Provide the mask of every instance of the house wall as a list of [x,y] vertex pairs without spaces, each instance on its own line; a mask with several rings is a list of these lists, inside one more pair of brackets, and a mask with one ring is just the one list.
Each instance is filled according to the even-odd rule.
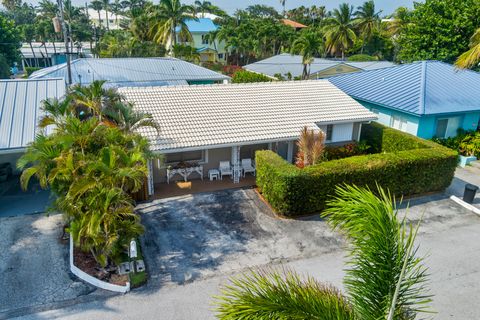
[[374,104],[358,100],[361,104],[370,110],[378,114],[379,119],[376,121],[387,126],[392,127],[392,116],[400,117],[407,120],[407,124],[404,131],[425,139],[430,139],[436,136],[437,124],[439,119],[449,119],[449,123],[446,132],[446,137],[455,136],[459,128],[467,130],[476,130],[480,120],[480,112],[462,113],[456,113],[439,115],[425,116],[420,117],[387,108]]
[[[225,46],[225,42],[216,40],[214,44],[210,42],[207,44],[202,43],[202,36],[206,35],[208,33],[200,32],[193,32],[192,35],[193,41],[190,43],[184,43],[192,46],[198,49],[203,48],[209,48],[215,51],[215,47],[220,56],[215,57],[216,59],[220,61],[224,61],[225,59],[225,53],[226,51]],[[178,41],[179,43],[182,41]],[[207,60],[210,61],[212,60]]]

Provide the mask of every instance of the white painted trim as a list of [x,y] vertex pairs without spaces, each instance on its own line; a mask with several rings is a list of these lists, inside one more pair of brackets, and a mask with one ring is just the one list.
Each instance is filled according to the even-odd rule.
[[480,209],[468,203],[457,197],[453,195],[449,198],[452,200],[465,208],[470,211],[480,216]]
[[74,265],[73,260],[73,240],[70,234],[70,251],[69,255],[70,261],[70,271],[78,277],[84,281],[92,285],[100,288],[106,290],[121,293],[126,293],[130,291],[130,281],[124,286],[117,285],[108,283],[100,280],[84,272]]

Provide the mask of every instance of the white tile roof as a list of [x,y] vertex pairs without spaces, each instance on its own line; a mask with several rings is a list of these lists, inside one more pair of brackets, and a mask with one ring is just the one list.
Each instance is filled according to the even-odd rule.
[[161,127],[161,133],[158,137],[153,129],[144,129],[143,134],[152,140],[152,151],[172,152],[228,146],[238,144],[248,144],[296,139],[304,125],[318,130],[318,123],[355,122],[375,120],[376,116],[326,80],[314,80],[310,81],[299,81],[241,84],[228,84],[138,88],[124,88],[118,89],[129,101],[133,102],[136,109],[151,114]]
[[33,141],[37,132],[37,121],[43,115],[40,109],[42,101],[51,98],[61,98],[65,93],[66,87],[63,79],[17,80],[0,80],[0,153],[17,149],[21,150],[29,143]]

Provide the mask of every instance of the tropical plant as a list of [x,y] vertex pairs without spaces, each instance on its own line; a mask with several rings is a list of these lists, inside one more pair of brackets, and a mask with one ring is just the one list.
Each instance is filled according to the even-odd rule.
[[317,56],[322,55],[324,50],[324,46],[322,36],[317,32],[306,30],[302,35],[293,42],[291,50],[291,54],[300,54],[302,57],[303,70],[302,75],[302,79],[308,79],[310,75],[310,67],[312,62],[314,61],[314,57]]
[[470,39],[470,49],[459,56],[455,63],[456,66],[463,69],[477,67],[480,63],[480,28],[478,28]]
[[148,145],[148,141],[135,132],[139,127],[146,126],[158,128],[149,115],[135,112],[129,104],[120,105],[122,101],[120,96],[114,92],[100,88],[103,82],[99,81],[84,89],[76,87],[68,93],[64,101],[50,100],[44,103],[42,108],[45,115],[40,122],[41,129],[51,125],[54,132],[48,135],[41,131],[17,164],[20,169],[24,169],[20,178],[22,187],[26,188],[31,178],[36,177],[43,188],[49,188],[56,195],[53,207],[64,214],[75,244],[83,250],[90,252],[100,265],[106,266],[128,247],[128,242],[143,232],[139,217],[134,212],[132,194],[141,189],[147,175],[146,161],[151,157]]
[[91,8],[97,12],[98,18],[99,27],[103,26],[101,24],[102,19],[101,18],[101,10],[102,10],[104,5],[103,5],[102,1],[98,0],[92,0],[90,3],[90,8]]
[[325,141],[325,133],[320,130],[317,134],[313,129],[309,130],[306,126],[302,129],[300,137],[297,142],[298,152],[296,158],[296,165],[301,168],[317,164],[322,160],[325,147],[324,145]]
[[197,20],[194,16],[194,8],[189,5],[184,5],[178,0],[160,0],[160,4],[156,7],[152,17],[153,24],[151,28],[151,32],[154,40],[165,45],[167,47],[168,51],[172,53],[173,48],[177,43],[177,34],[185,42],[192,42],[192,36],[189,30],[186,22],[189,20]]
[[200,13],[200,17],[203,18],[205,17],[205,13],[212,13],[212,8],[214,7],[210,1],[202,1],[196,0],[194,3],[194,9],[197,16],[199,12]]
[[360,53],[362,54],[365,46],[365,42],[371,39],[374,33],[379,27],[381,21],[380,17],[381,11],[376,12],[375,8],[375,4],[373,0],[370,0],[363,3],[363,5],[358,7],[356,12],[354,13],[355,17],[355,22],[358,28],[363,39],[362,45]]
[[357,37],[354,30],[354,20],[352,19],[353,11],[353,6],[351,6],[346,3],[342,3],[338,9],[334,9],[332,13],[332,17],[326,20],[325,30],[326,44],[327,51],[334,56],[340,51],[343,60],[345,57],[345,53],[353,44]]
[[107,30],[109,30],[109,17],[108,13],[110,8],[110,1],[108,0],[101,0],[102,4],[102,7],[105,11],[106,19],[105,17],[106,21]]
[[0,44],[1,48],[0,52],[3,56],[9,66],[10,66],[19,59],[20,55],[20,49],[21,43],[19,31],[15,25],[14,21],[8,19],[0,15]]
[[279,0],[280,3],[283,9],[282,13],[284,18],[285,16],[286,18],[286,0]]
[[375,192],[353,186],[337,187],[337,195],[328,203],[329,207],[322,215],[333,229],[341,231],[350,243],[346,274],[344,281],[347,297],[342,296],[338,290],[321,284],[309,277],[305,282],[293,272],[287,271],[283,274],[274,270],[260,271],[253,271],[249,274],[231,280],[230,284],[223,287],[220,297],[216,297],[217,317],[223,319],[348,319],[375,320],[382,319],[393,320],[414,319],[418,313],[428,311],[427,305],[430,301],[426,286],[427,277],[426,270],[417,254],[415,243],[418,227],[408,224],[405,217],[400,219],[394,198],[379,186]]
[[199,63],[200,61],[200,55],[196,48],[192,46],[188,45],[180,44],[175,44],[172,49],[172,52],[174,56],[183,60],[184,60],[195,63]]
[[232,83],[246,83],[265,82],[269,82],[273,81],[273,79],[262,74],[256,73],[241,69],[235,71],[232,76]]

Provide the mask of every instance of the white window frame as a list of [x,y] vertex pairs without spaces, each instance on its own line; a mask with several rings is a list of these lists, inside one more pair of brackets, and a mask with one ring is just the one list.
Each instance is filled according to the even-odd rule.
[[[327,126],[326,124],[325,133],[325,141],[328,142],[332,142],[333,137],[334,125],[332,124],[328,124]],[[329,136],[328,131],[329,133],[329,128],[331,128],[330,137]]]
[[[390,126],[393,128],[399,130],[403,132],[407,132],[408,125],[408,121],[406,118],[399,116],[393,115],[392,117],[391,115]],[[399,124],[399,128],[397,128],[394,126],[395,122],[395,120],[398,120],[400,125]]]

